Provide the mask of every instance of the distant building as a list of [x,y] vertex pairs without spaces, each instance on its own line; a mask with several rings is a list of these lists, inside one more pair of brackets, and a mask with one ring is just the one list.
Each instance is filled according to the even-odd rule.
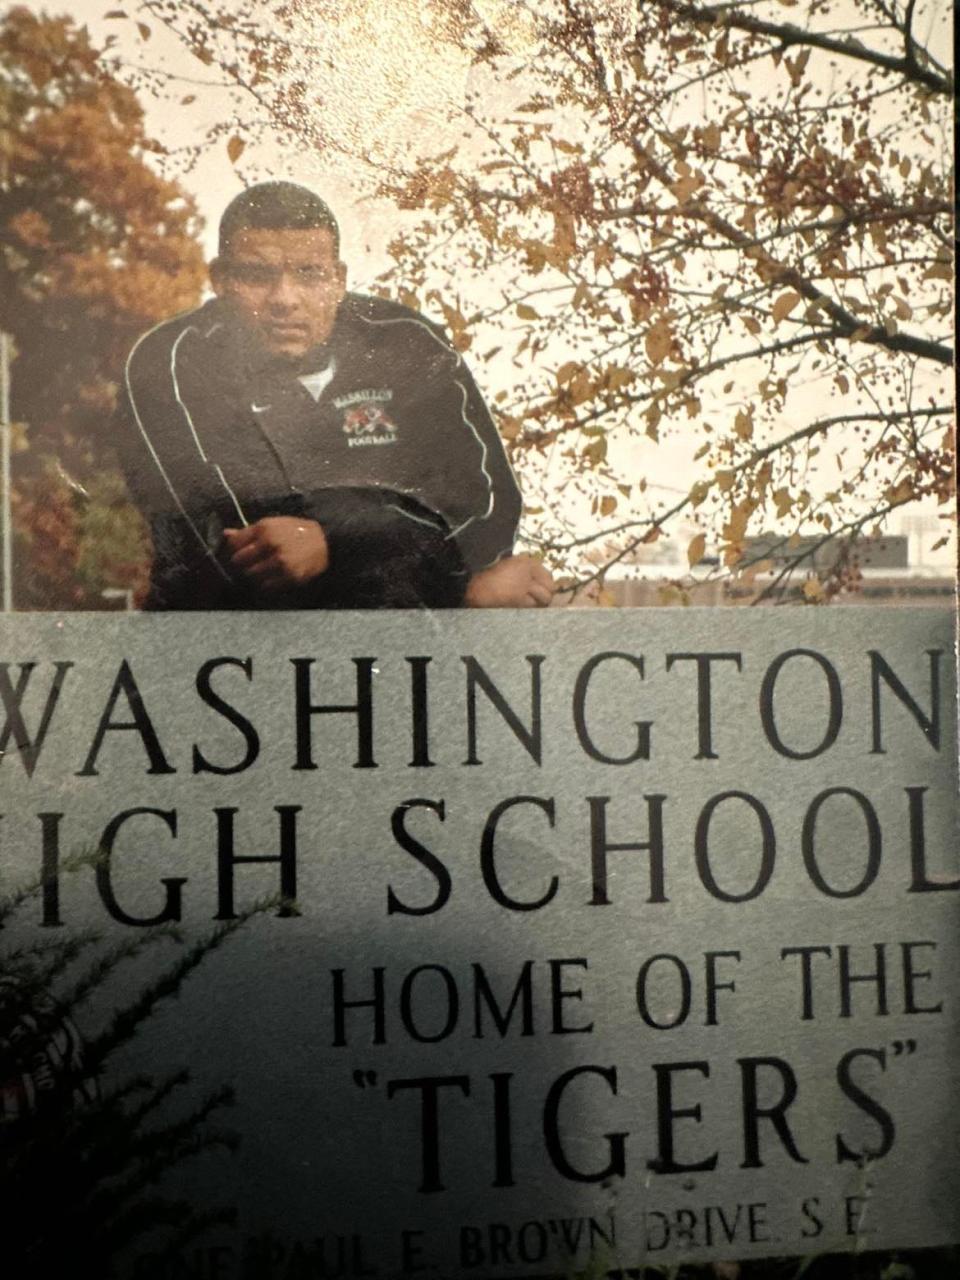
[[[822,537],[810,537],[791,539],[772,533],[765,533],[747,540],[745,559],[749,561],[768,559],[778,568],[797,559],[801,568],[817,570],[829,569],[835,564],[838,552],[836,543],[831,540],[824,541]],[[859,563],[862,568],[881,569],[908,569],[909,538],[899,535],[859,537],[849,544],[846,557],[850,563]]]
[[[679,549],[674,543],[672,560],[643,564],[644,577],[607,577],[603,586],[604,600],[596,600],[599,587],[568,602],[577,607],[602,603],[631,607],[651,607],[687,603],[697,606],[739,606],[752,604],[767,587],[775,588],[777,576],[786,564],[801,559],[787,586],[786,598],[799,598],[811,571],[830,570],[837,561],[837,544],[815,537],[789,540],[769,533],[748,539],[744,561],[765,566],[754,576],[698,578],[676,557]],[[865,605],[901,607],[952,607],[956,601],[957,579],[941,564],[911,563],[911,537],[902,535],[881,535],[855,539],[844,559],[848,574],[846,587],[831,600],[834,605]],[[696,568],[703,570],[719,567],[719,556],[706,554]],[[784,593],[778,590],[768,602],[785,599]]]

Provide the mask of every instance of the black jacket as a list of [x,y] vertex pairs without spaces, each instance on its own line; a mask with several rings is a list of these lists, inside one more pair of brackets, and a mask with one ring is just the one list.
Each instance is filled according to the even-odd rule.
[[[493,562],[512,549],[520,508],[519,492],[494,424],[465,365],[437,328],[409,309],[382,300],[347,294],[328,342],[295,367],[266,357],[225,303],[217,300],[159,325],[139,340],[127,361],[119,444],[133,498],[151,522],[155,551],[148,608],[404,607],[460,603],[468,574]],[[285,594],[260,597],[226,568],[221,532],[271,514],[295,514],[319,520],[330,545],[331,568],[307,587]],[[318,395],[311,394],[309,375],[325,370]]]

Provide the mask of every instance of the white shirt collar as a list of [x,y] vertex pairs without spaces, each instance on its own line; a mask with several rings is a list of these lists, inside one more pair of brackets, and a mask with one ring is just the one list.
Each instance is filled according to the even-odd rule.
[[326,367],[318,371],[300,376],[298,380],[306,389],[315,401],[319,401],[320,397],[333,378],[336,370],[336,363],[335,358],[331,356],[330,360]]

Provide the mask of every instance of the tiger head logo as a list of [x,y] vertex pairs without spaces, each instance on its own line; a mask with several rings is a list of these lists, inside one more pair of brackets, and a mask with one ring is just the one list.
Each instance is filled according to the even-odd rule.
[[350,407],[344,415],[342,429],[347,436],[349,445],[382,444],[395,442],[397,435],[397,426],[380,403],[366,403]]

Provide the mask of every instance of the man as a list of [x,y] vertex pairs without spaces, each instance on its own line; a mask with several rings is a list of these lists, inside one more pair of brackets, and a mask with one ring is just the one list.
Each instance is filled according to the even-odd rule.
[[139,339],[126,363],[121,448],[131,493],[152,524],[154,555],[148,609],[505,606],[548,605],[552,591],[551,577],[532,557],[511,555],[521,503],[497,430],[467,369],[438,329],[404,306],[347,292],[336,221],[324,202],[303,187],[277,181],[250,188],[231,202],[221,219],[219,254],[210,269],[215,298],[192,313],[164,322]]

